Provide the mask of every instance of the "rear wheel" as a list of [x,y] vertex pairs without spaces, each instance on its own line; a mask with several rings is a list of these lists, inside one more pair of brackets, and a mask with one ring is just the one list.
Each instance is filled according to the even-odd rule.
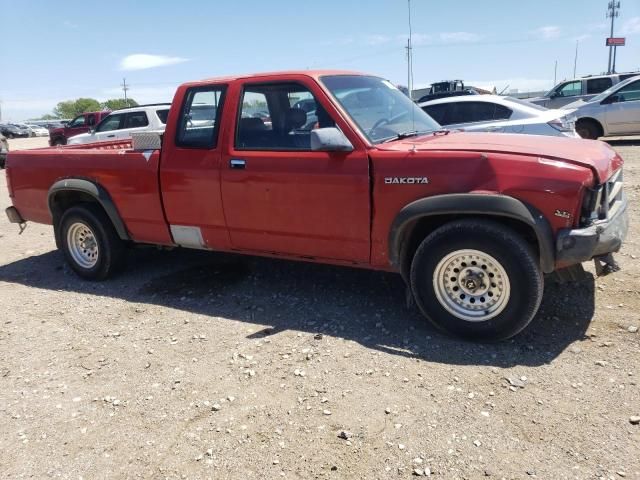
[[579,120],[576,124],[576,131],[582,138],[589,139],[598,139],[603,133],[602,128],[595,121],[589,120]]
[[543,280],[536,255],[522,237],[513,231],[495,222],[480,220],[462,220],[449,223],[430,234],[420,245],[413,259],[411,267],[411,287],[417,304],[422,313],[439,328],[455,335],[478,340],[501,340],[516,335],[530,323],[539,307],[543,291]]
[[61,247],[67,261],[71,268],[81,277],[92,280],[101,280],[107,278],[119,269],[123,263],[125,252],[124,242],[119,238],[109,219],[99,206],[90,204],[73,207],[65,211],[60,220],[58,228]]

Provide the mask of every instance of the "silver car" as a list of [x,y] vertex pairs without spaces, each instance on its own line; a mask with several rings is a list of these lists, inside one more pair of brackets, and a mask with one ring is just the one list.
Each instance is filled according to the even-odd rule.
[[448,97],[419,103],[420,107],[437,122],[448,129],[458,129],[468,131],[481,131],[569,137],[577,137],[574,128],[572,111],[562,109],[551,110],[519,99],[494,95],[471,95],[465,96]]
[[526,99],[530,102],[548,108],[560,108],[568,104],[581,99],[587,100],[617,84],[629,78],[640,74],[639,71],[634,73],[612,74],[595,76],[591,75],[585,77],[562,81],[543,96],[534,98]]
[[602,136],[606,136],[640,134],[640,74],[615,85],[602,93],[586,101],[582,100],[569,104],[565,108],[574,110],[572,114],[576,120],[576,131],[582,138],[596,139]]

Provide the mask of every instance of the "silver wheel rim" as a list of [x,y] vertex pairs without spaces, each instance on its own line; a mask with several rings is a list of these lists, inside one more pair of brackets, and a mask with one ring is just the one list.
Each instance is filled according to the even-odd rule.
[[95,266],[98,260],[99,250],[97,241],[92,230],[85,224],[77,222],[71,225],[67,233],[67,243],[69,252],[75,263],[84,268],[89,269]]
[[443,258],[437,265],[434,271],[433,280],[434,291],[439,302],[449,313],[465,321],[480,322],[488,320],[500,314],[507,306],[510,295],[510,283],[509,278],[503,266],[493,257],[481,251],[469,249],[453,251]]

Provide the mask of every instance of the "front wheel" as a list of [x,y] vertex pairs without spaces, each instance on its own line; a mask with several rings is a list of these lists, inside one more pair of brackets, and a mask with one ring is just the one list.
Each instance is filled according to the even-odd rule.
[[532,249],[520,235],[496,222],[481,220],[460,220],[446,224],[425,238],[417,250],[412,261],[410,278],[412,291],[419,309],[437,327],[449,333],[470,339],[494,341],[510,338],[525,328],[535,316],[541,302],[543,290],[543,280],[537,258]]
[[119,238],[111,222],[102,209],[96,205],[84,204],[66,210],[60,220],[58,228],[58,236],[63,253],[70,267],[81,277],[91,280],[101,280],[108,277],[120,268],[124,260],[125,248],[124,242]]

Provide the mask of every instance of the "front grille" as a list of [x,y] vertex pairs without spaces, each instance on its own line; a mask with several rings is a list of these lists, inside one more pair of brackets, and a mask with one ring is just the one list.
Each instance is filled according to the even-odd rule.
[[581,223],[585,227],[595,222],[608,219],[614,216],[623,203],[623,172],[621,167],[604,183],[586,191],[583,205]]

